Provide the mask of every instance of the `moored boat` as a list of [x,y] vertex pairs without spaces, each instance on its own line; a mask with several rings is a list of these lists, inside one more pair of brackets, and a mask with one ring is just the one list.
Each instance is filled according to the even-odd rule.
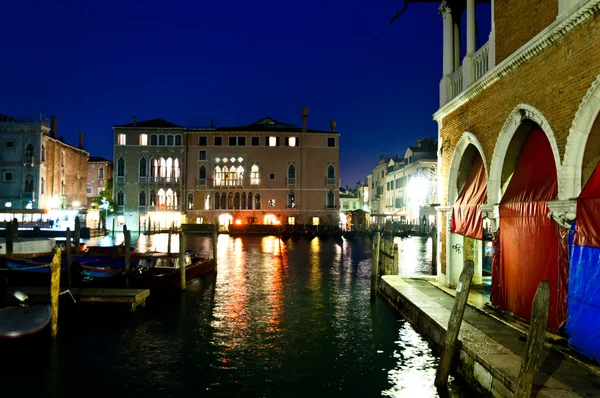
[[[181,283],[181,279],[178,253],[141,253],[138,265],[135,269],[131,270],[127,273],[130,287],[145,288],[155,289],[165,287],[180,287]],[[214,263],[213,259],[195,256],[188,252],[184,253],[185,267],[185,278],[187,282],[191,281],[214,270]]]
[[51,319],[51,307],[48,305],[39,305],[28,307],[8,307],[0,309],[0,338],[5,339],[11,339],[23,337],[38,333],[45,329]]

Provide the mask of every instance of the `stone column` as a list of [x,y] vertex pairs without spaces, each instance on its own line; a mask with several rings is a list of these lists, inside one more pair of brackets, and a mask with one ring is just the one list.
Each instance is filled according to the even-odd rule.
[[455,19],[453,19],[453,53],[454,71],[457,71],[460,67],[461,62],[460,37],[460,15],[457,15]]
[[445,0],[440,4],[439,11],[443,18],[443,76],[440,83],[440,108],[447,102],[449,89],[448,86],[448,77],[454,70],[454,24],[451,9],[446,0]]
[[476,51],[476,41],[475,43],[476,35],[475,10],[475,0],[467,0],[467,29],[466,52],[463,62],[463,67],[462,71],[463,79],[463,91],[474,82],[475,78],[473,63],[473,58]]

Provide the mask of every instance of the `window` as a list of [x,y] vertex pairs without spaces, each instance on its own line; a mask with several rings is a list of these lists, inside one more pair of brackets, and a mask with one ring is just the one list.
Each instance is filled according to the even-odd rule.
[[13,180],[13,172],[9,172],[7,171],[3,173],[3,181],[6,182],[12,182]]
[[318,217],[312,217],[312,225],[316,225],[315,226],[320,224],[320,218]]
[[190,210],[194,210],[194,197],[193,193],[188,193],[187,198],[187,209]]
[[157,135],[154,134],[150,136],[150,145],[156,146],[158,143],[158,139]]
[[198,184],[198,185],[202,186],[206,186],[206,170],[205,166],[201,166],[199,170],[198,179],[199,177]]
[[290,225],[295,225],[295,217],[293,216],[289,216],[291,217],[287,217],[287,224]]
[[275,207],[276,201],[275,199],[269,199],[268,202],[268,206],[271,207]]
[[220,194],[217,192],[214,197],[214,208],[215,210],[219,210],[220,208]]
[[198,146],[207,146],[207,136],[199,136],[198,139]]
[[335,208],[335,197],[333,192],[331,191],[330,190],[327,194],[326,201],[326,206],[328,209],[331,208]]
[[260,137],[258,137],[254,136],[256,137],[251,137],[251,146],[259,146],[260,144]]
[[334,185],[335,183],[335,170],[333,166],[334,165],[329,165],[327,171],[327,185]]
[[211,200],[211,196],[210,194],[206,194],[205,198],[204,209],[207,210],[211,210],[211,206],[212,202]]
[[144,191],[142,190],[139,194],[139,206],[146,206],[146,195]]
[[41,157],[41,161],[44,162],[46,161],[46,149],[45,145],[42,145]]
[[[250,180],[251,185],[259,185],[260,181],[259,174],[259,168],[257,164],[253,164],[251,167],[251,176]],[[248,207],[251,208],[251,206]]]
[[273,147],[279,145],[279,137],[267,137],[267,146]]
[[61,181],[61,195],[64,196],[66,195],[66,186],[64,181]]
[[222,142],[223,138],[220,136],[215,136],[214,139],[214,146],[222,146]]
[[139,177],[147,177],[147,162],[145,158],[143,157],[142,157],[139,162]]
[[14,147],[14,141],[12,140],[6,140],[5,143],[5,147],[8,149],[13,149]]
[[240,209],[240,193],[238,192],[235,193],[234,202],[234,209]]
[[221,209],[227,209],[227,198],[226,193],[222,193],[221,195],[221,199],[220,203]]
[[29,193],[33,192],[33,177],[31,174],[27,174],[26,176],[25,183],[24,192],[28,192]]
[[32,144],[28,144],[26,147],[25,156],[28,157],[33,157],[34,155],[34,148]]
[[167,145],[169,146],[173,146],[174,144],[174,136],[172,135],[167,135]]
[[117,205],[120,206],[124,206],[124,193],[121,191],[120,190],[117,194]]
[[197,158],[201,161],[206,161],[207,159],[207,151],[205,150],[200,150],[199,153],[199,158]]
[[296,178],[295,167],[293,164],[288,166],[288,172],[287,181],[288,185],[295,185],[296,181]]
[[41,185],[40,190],[42,195],[45,194],[45,180],[43,177],[41,180]]
[[148,145],[148,135],[146,134],[140,134],[139,137],[139,144],[140,146],[144,146]]
[[197,217],[196,220],[196,224],[203,224],[203,217]]
[[62,152],[61,153],[61,166],[64,167],[65,167],[65,155],[64,151]]
[[256,194],[255,199],[255,208],[256,210],[260,210],[261,208],[261,196],[260,194]]
[[295,195],[294,191],[290,191],[288,194],[288,200],[287,207],[292,209],[297,207],[296,206],[295,199]]
[[122,133],[118,134],[118,145],[126,145],[126,135]]
[[291,147],[299,146],[299,138],[297,137],[286,137],[286,141],[285,145]]
[[335,139],[334,137],[331,137],[327,138],[327,146],[330,147],[335,147],[336,145]]
[[271,180],[275,180],[275,173],[270,173],[269,175],[269,179]]
[[98,172],[98,178],[99,180],[103,180],[104,178],[104,167],[100,166],[102,167],[99,167]]
[[164,146],[165,144],[165,135],[159,135],[158,139],[159,141],[159,146]]
[[150,193],[150,206],[156,206],[156,192],[153,190],[151,190]]
[[175,145],[177,146],[181,146],[182,144],[182,135],[175,135]]
[[250,192],[248,195],[248,209],[251,210],[253,209],[253,194]]
[[233,209],[234,207],[234,196],[232,192],[229,192],[228,197],[228,209]]
[[241,137],[237,137],[237,145],[240,146],[246,146],[246,137],[244,136],[239,136]]
[[87,190],[87,194],[90,195],[92,194],[92,188],[88,187]]
[[247,200],[245,192],[242,192],[241,197],[241,209],[246,209],[247,205],[246,199]]
[[229,139],[229,146],[237,146],[237,137],[234,136],[230,136]]
[[122,157],[118,159],[117,164],[117,177],[124,177],[125,175],[125,162],[123,158]]

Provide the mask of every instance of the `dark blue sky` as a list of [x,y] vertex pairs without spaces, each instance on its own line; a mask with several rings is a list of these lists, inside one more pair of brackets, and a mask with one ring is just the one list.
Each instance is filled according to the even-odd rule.
[[[220,126],[251,123],[267,115],[284,122],[301,125],[300,107],[309,107],[308,127],[328,130],[330,119],[335,119],[341,135],[340,150],[342,184],[351,186],[368,175],[381,154],[394,155],[401,153],[419,137],[435,137],[438,131],[431,115],[437,110],[439,83],[442,71],[442,19],[437,11],[438,3],[410,4],[408,11],[390,26],[389,20],[402,5],[401,0],[356,1],[320,0],[289,2],[279,0],[157,1],[77,1],[12,1],[4,3],[0,35],[2,39],[0,113],[14,116],[44,114],[58,116],[58,132],[68,143],[77,144],[79,130],[85,132],[85,148],[93,155],[112,159],[112,125],[129,123],[133,114],[140,120],[158,117],[184,125],[188,118],[215,119]],[[488,17],[478,24],[485,33],[482,42],[488,41],[489,21]]]

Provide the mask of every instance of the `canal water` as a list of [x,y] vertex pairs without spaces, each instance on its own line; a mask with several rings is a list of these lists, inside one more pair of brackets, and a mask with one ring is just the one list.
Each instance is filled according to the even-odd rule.
[[[55,344],[38,343],[4,355],[0,363],[1,389],[15,396],[39,396],[168,397],[377,397],[431,397],[439,395],[433,385],[438,359],[423,338],[381,298],[370,301],[371,241],[322,241],[318,239],[281,242],[276,237],[251,237],[235,238],[220,234],[218,241],[218,273],[190,283],[186,291],[151,295],[146,306],[134,314],[100,305],[64,312]],[[139,251],[167,251],[166,235],[132,237]],[[211,237],[191,236],[186,238],[186,247],[212,255]],[[473,396],[473,392],[457,380],[452,380],[448,391],[442,394],[456,397]],[[405,257],[413,244],[417,254],[423,252],[424,238],[408,238],[423,240],[406,243]],[[418,267],[408,273],[426,273],[427,267]],[[112,238],[87,243],[113,244]],[[173,249],[178,248],[178,238],[173,236]]]

